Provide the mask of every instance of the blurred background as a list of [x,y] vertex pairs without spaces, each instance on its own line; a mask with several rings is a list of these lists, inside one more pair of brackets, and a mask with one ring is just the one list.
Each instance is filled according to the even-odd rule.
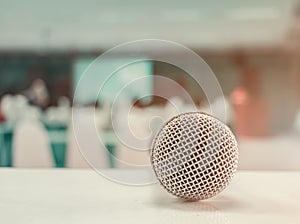
[[[112,0],[93,0],[77,1],[59,0],[46,1],[30,0],[26,1],[8,0],[0,0],[0,167],[32,167],[85,168],[89,166],[79,151],[72,127],[71,118],[74,91],[84,71],[95,58],[107,50],[123,42],[152,38],[174,41],[189,47],[205,60],[217,77],[226,98],[226,106],[228,118],[226,122],[237,136],[240,147],[240,169],[249,170],[300,170],[300,1],[296,0],[207,1],[191,0],[184,1],[132,0],[128,1]],[[179,93],[177,89],[166,86],[155,80],[157,75],[169,78],[187,91],[199,111],[209,111],[209,106],[204,92],[186,72],[176,66],[156,61],[142,61],[121,69],[115,77],[108,82],[103,95],[95,103],[89,88],[96,82],[91,78],[77,89],[80,96],[76,103],[81,114],[82,129],[77,137],[90,152],[95,154],[93,164],[100,168],[122,167],[115,163],[115,157],[132,164],[140,165],[149,163],[149,152],[132,150],[115,138],[109,117],[110,105],[113,95],[127,82],[139,76],[149,76],[149,80],[125,95],[133,106],[128,118],[133,133],[141,137],[149,135],[149,119],[155,115],[167,120],[177,113],[170,101],[187,111],[192,107]],[[85,129],[85,120],[95,115],[97,129],[105,145],[100,144],[87,125]],[[131,55],[121,54],[104,62],[109,65],[121,60],[125,62]],[[158,97],[139,98],[144,94],[169,95],[169,100]],[[109,75],[102,71],[96,77],[103,80]],[[162,49],[160,54],[171,54]],[[215,99],[213,104],[219,104],[220,99]]]

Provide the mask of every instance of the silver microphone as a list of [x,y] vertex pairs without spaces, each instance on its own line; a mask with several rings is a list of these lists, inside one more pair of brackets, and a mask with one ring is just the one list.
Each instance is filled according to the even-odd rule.
[[169,192],[175,196],[189,200],[200,200],[209,198],[214,196],[223,190],[228,185],[237,169],[238,161],[238,149],[237,142],[233,134],[227,126],[217,119],[210,115],[199,112],[192,112],[178,115],[174,117],[164,125],[153,140],[151,150],[151,162],[156,175],[162,186]]

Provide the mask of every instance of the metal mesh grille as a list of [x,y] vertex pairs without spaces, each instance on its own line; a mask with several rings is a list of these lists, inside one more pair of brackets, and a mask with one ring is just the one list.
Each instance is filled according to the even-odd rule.
[[153,141],[151,153],[151,161],[155,172],[161,184],[171,193],[182,198],[192,200],[199,200],[208,198],[217,194],[225,188],[232,178],[237,168],[238,158],[238,152],[237,143],[234,136],[227,126],[212,116],[202,113],[195,112],[182,114],[173,118],[167,123],[162,128]]

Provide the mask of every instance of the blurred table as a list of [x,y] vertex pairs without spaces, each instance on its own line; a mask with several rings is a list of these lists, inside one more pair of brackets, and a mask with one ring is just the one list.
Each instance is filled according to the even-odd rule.
[[[1,168],[0,173],[0,207],[2,223],[21,223],[26,224],[43,223],[47,224],[70,223],[152,223],[186,223],[190,224],[195,223],[265,223],[299,223],[300,217],[300,172],[239,172],[229,187],[219,195],[209,200],[194,202],[185,202],[171,196],[161,189],[158,184],[144,187],[132,187],[111,182],[91,170],[53,169],[49,170]],[[109,170],[108,172],[116,172],[120,174],[135,177],[143,175],[143,171],[127,170]]]
[[53,157],[54,158],[55,166],[59,168],[65,167],[66,158],[67,142],[67,137],[68,125],[64,124],[60,124],[50,123],[44,122],[44,124],[48,134]]
[[104,143],[106,150],[107,157],[109,161],[109,165],[111,169],[112,168],[115,167],[115,160],[117,144],[117,138],[115,134],[112,130],[104,130],[101,134],[104,141]]
[[288,133],[284,135],[273,136],[262,138],[249,138],[239,139],[239,169],[246,170],[270,170],[277,171],[277,170],[294,171],[295,170],[300,171],[300,132],[293,133]]
[[0,122],[0,167],[11,167],[12,165],[12,153],[13,135],[13,125],[12,123],[4,122]]

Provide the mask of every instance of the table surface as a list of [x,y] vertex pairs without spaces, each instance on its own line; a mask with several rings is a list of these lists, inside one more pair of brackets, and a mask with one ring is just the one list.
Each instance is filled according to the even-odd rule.
[[[186,202],[178,199],[168,194],[157,184],[142,187],[121,185],[107,180],[92,170],[50,169],[25,169],[1,168],[0,173],[0,217],[1,223],[20,223],[24,224],[47,223],[52,224],[65,223],[152,223],[215,223],[265,223],[300,223],[300,172],[238,172],[230,185],[222,193],[215,197],[204,201],[192,202]],[[135,176],[142,171],[126,170],[112,170],[112,172]]]

